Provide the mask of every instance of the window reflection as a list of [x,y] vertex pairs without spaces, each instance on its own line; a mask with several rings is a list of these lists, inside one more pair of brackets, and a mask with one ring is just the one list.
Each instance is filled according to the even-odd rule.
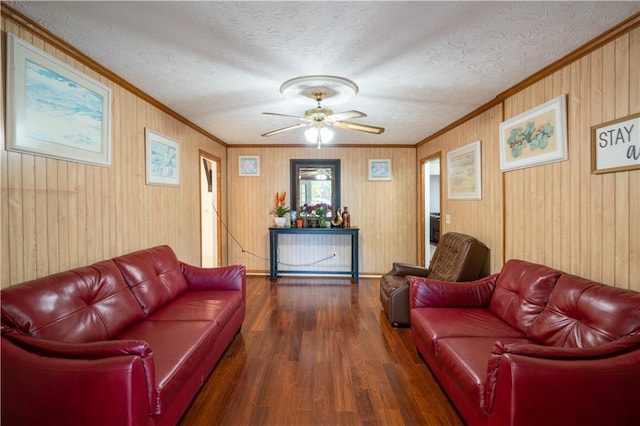
[[304,160],[291,160],[291,207],[299,211],[299,207],[305,204],[311,205],[319,203],[326,203],[337,209],[340,202],[339,180],[340,172],[340,160],[310,159]]

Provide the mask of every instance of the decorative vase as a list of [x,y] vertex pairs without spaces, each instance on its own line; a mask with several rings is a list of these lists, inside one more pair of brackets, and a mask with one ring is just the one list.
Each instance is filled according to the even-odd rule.
[[286,223],[287,219],[286,217],[274,217],[274,220],[277,227],[284,227]]

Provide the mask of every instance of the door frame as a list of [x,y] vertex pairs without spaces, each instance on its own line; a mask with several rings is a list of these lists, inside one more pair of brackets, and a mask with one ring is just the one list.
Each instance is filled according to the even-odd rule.
[[[217,247],[217,262],[218,266],[222,265],[222,228],[221,224],[222,222],[220,210],[222,198],[221,191],[221,158],[202,150],[199,150],[198,163],[198,170],[201,170],[202,164],[202,157],[212,162],[216,163],[216,176],[211,183],[216,189],[216,206],[215,210],[219,213],[216,214],[216,224],[215,224],[217,239],[216,243]],[[200,214],[200,260],[202,265],[202,251],[203,239],[202,216],[202,207],[203,202],[201,189],[203,184],[202,179],[202,173],[200,173],[199,184]]]
[[[429,212],[425,212],[425,186],[426,178],[424,168],[425,170],[425,163],[435,160],[439,160],[440,165],[440,169],[442,172],[442,151],[439,151],[421,159],[420,160],[420,182],[419,205],[419,216],[420,220],[419,227],[419,233],[420,237],[418,240],[419,265],[425,266],[426,250],[426,221],[430,219]],[[443,184],[442,173],[440,173],[439,192],[439,197],[440,209],[442,212],[442,188]]]

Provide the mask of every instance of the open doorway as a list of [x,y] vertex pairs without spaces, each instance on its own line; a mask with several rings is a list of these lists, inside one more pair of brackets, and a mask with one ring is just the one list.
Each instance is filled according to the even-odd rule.
[[219,215],[217,214],[220,203],[220,193],[219,189],[220,183],[220,159],[216,157],[201,151],[200,154],[200,188],[201,210],[201,267],[215,267],[221,265],[221,256],[220,221]]
[[424,264],[429,265],[434,252],[440,238],[440,205],[441,193],[440,170],[440,153],[423,161],[422,168],[423,183],[422,181],[424,206],[424,216],[423,220],[424,226],[423,245],[424,249]]

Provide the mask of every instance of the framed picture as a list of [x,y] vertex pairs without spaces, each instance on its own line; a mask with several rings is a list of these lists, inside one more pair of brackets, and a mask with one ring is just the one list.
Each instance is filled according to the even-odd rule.
[[13,35],[7,34],[7,150],[109,167],[111,163],[111,90],[104,85]]
[[368,179],[371,181],[391,181],[391,159],[370,159],[368,163]]
[[146,159],[146,183],[149,185],[158,185],[179,186],[180,182],[180,150],[179,143],[176,141],[146,128],[145,133]]
[[448,198],[462,200],[480,200],[482,196],[481,183],[481,142],[477,141],[472,143],[451,151],[447,155],[448,163]]
[[597,174],[629,170],[640,169],[640,113],[620,119],[611,121],[592,127],[592,149],[591,153],[592,163],[592,173]]
[[567,160],[567,154],[566,96],[562,95],[500,124],[500,158],[501,170],[505,171]]
[[239,164],[238,166],[239,176],[260,176],[260,156],[239,156]]

